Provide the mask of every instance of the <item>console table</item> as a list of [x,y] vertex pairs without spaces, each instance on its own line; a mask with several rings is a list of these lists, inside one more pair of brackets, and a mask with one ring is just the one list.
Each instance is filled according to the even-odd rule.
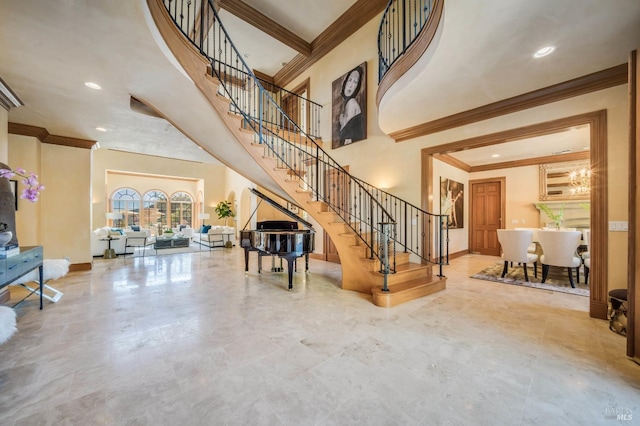
[[[39,268],[39,281],[40,303],[40,309],[43,309],[43,288],[44,284],[43,275],[43,246],[35,246],[33,247],[20,247],[20,254],[6,258],[0,258],[0,289],[1,289],[35,269]],[[25,297],[29,297],[33,292]]]

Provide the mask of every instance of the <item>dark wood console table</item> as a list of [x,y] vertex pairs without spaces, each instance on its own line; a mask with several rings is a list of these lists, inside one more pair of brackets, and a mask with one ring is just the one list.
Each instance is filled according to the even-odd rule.
[[[43,309],[43,288],[44,284],[43,275],[43,246],[35,246],[33,247],[20,247],[20,253],[14,256],[6,258],[0,258],[0,289],[1,289],[35,269],[39,268],[40,309]],[[32,292],[24,298],[31,296]]]

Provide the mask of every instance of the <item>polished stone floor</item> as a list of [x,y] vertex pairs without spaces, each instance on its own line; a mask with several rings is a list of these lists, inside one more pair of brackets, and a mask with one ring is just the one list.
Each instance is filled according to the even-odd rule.
[[[287,292],[285,274],[268,272],[258,276],[255,256],[245,277],[242,250],[237,248],[193,253],[95,261],[92,272],[73,272],[52,284],[66,293],[59,303],[46,302],[44,311],[38,311],[35,296],[18,306],[18,333],[0,348],[0,425],[450,425],[607,425],[640,423],[640,367],[624,357],[626,339],[609,331],[607,322],[588,318],[588,298],[467,278],[497,259],[472,254],[456,259],[445,270],[448,280],[446,291],[389,309],[375,307],[365,295],[339,289],[340,265],[311,260],[311,273],[296,272],[293,292]],[[631,415],[632,421],[614,420],[619,413]],[[12,291],[13,301],[21,291]]]

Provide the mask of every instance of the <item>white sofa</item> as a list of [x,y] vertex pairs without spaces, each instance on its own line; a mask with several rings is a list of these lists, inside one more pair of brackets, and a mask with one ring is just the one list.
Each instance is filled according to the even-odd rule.
[[[116,254],[125,254],[126,234],[128,232],[134,232],[129,227],[124,229],[122,233],[118,231],[114,231],[109,227],[105,226],[94,230],[91,234],[91,252],[93,257],[103,256],[106,249],[109,248],[109,242],[107,238],[110,234],[113,239],[110,242],[110,247],[114,250]],[[150,237],[150,229],[141,228],[140,232],[144,232]],[[129,248],[126,252],[128,254],[133,254],[133,248]]]
[[229,241],[233,243],[235,235],[235,228],[227,226],[212,226],[207,233],[193,233],[193,240],[194,242],[210,248],[219,247],[225,247],[226,242]]
[[172,228],[174,234],[181,234],[193,240],[194,233],[194,229],[190,227],[183,227],[182,229],[178,228]]

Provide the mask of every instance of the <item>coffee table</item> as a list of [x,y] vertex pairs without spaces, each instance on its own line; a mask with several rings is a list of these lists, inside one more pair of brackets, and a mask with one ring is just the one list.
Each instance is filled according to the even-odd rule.
[[190,243],[190,239],[187,237],[177,237],[160,237],[156,238],[156,242],[154,244],[154,249],[158,250],[161,249],[178,248],[182,248],[189,247]]

